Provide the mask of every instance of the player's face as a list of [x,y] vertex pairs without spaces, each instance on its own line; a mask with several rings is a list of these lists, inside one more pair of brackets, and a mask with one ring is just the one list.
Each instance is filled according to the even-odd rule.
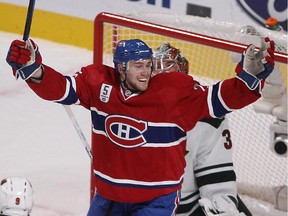
[[141,60],[134,61],[130,61],[128,62],[128,66],[126,72],[126,83],[129,89],[137,91],[144,91],[148,88],[148,84],[150,79],[152,68],[152,63],[151,59],[139,59]]
[[155,66],[154,68],[153,75],[155,75],[162,72],[177,72],[179,71],[179,67],[177,63],[173,60],[165,59],[167,60],[159,60],[157,61]]

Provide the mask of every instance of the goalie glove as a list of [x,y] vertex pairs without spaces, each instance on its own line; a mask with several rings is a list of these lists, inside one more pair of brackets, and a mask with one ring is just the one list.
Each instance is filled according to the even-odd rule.
[[251,44],[247,48],[245,52],[243,53],[241,61],[237,65],[235,70],[238,78],[242,80],[248,87],[249,89],[253,90],[257,88],[259,84],[260,80],[266,79],[274,69],[275,62],[274,61],[274,41],[270,41],[269,37],[264,39],[266,41],[262,40],[262,44],[260,50],[257,52],[255,52],[255,46]]
[[38,47],[32,40],[28,39],[27,41],[15,40],[12,42],[7,55],[6,60],[8,64],[12,67],[13,73],[17,80],[19,76],[24,80],[26,80],[30,78],[41,66],[42,62],[42,58],[39,51]]
[[207,216],[247,216],[243,213],[239,213],[239,212],[236,206],[237,206],[237,200],[231,195],[216,195],[218,196],[214,196],[212,202],[209,199],[205,198],[201,198],[199,201],[199,203],[203,210],[206,215]]

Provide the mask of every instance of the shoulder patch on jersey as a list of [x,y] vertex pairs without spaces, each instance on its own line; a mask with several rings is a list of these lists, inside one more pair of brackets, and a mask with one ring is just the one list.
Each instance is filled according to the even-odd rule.
[[100,94],[100,100],[105,103],[108,103],[109,101],[112,88],[112,85],[110,85],[103,83],[101,87]]
[[224,117],[222,118],[204,118],[199,121],[202,122],[207,123],[216,128],[220,128],[219,127],[221,124],[225,119]]

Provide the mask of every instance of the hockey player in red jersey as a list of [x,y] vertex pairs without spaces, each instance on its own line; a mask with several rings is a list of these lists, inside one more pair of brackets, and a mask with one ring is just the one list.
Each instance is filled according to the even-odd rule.
[[[186,157],[185,155],[186,163],[184,178],[181,191],[181,196],[179,206],[176,213],[180,216],[205,216],[207,212],[213,211],[221,214],[226,213],[227,216],[250,216],[252,215],[240,198],[237,195],[236,175],[233,168],[232,153],[232,141],[227,120],[223,117],[221,118],[205,118],[200,120],[191,131],[187,132]],[[171,72],[176,71],[188,74],[189,68],[189,62],[182,54],[180,50],[170,45],[170,43],[164,43],[154,51],[153,56],[154,69],[152,73],[154,75],[164,72]],[[199,203],[199,199],[203,205],[203,211]],[[240,214],[239,211],[244,213]]]
[[185,167],[186,133],[192,129],[199,120],[203,118],[220,117],[236,109],[240,109],[260,98],[261,94],[261,80],[266,78],[273,70],[274,62],[274,43],[267,38],[261,50],[256,53],[253,45],[248,47],[243,59],[243,70],[234,78],[222,81],[212,86],[202,86],[191,77],[178,72],[162,73],[150,79],[152,68],[152,50],[142,41],[137,39],[123,40],[117,44],[113,57],[115,68],[104,65],[89,65],[82,68],[72,76],[65,76],[43,63],[38,46],[30,39],[26,41],[17,40],[13,41],[9,49],[6,60],[11,67],[16,78],[21,77],[36,94],[43,99],[67,105],[77,104],[82,106],[91,111],[93,166],[97,190],[89,209],[88,216],[97,215],[128,215],[132,216],[153,215],[174,215],[177,207]]

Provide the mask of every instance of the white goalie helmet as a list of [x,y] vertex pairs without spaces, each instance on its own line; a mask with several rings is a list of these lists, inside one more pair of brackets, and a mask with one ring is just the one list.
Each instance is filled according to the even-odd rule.
[[[153,67],[154,72],[157,71],[166,72],[170,70],[175,64],[178,65],[178,71],[183,73],[188,74],[189,70],[189,63],[187,59],[183,56],[179,49],[176,48],[169,43],[165,42],[153,52]],[[167,64],[165,64],[165,61],[167,61]]]
[[24,178],[18,177],[10,177],[6,178],[1,181],[0,192],[0,215],[11,216],[27,216],[31,213],[34,202],[34,192],[32,186],[30,182]]

